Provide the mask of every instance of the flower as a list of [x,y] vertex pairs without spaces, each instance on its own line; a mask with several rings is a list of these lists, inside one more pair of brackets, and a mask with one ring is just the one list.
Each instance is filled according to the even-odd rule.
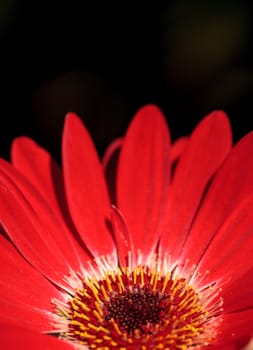
[[[88,132],[74,113],[67,114],[63,134],[62,157],[62,171],[48,153],[27,137],[20,137],[13,141],[10,163],[0,158],[0,215],[1,219],[0,254],[1,275],[0,280],[0,341],[7,348],[14,348],[17,333],[21,348],[36,348],[40,343],[53,349],[69,348],[107,350],[224,349],[243,349],[252,337],[253,305],[253,215],[253,163],[252,159],[253,133],[248,134],[232,147],[230,123],[224,112],[216,111],[204,118],[189,137],[183,137],[171,144],[168,128],[161,111],[155,106],[149,105],[140,109],[130,125],[124,138],[116,140],[109,147],[101,164]],[[51,339],[50,334],[61,339]]]

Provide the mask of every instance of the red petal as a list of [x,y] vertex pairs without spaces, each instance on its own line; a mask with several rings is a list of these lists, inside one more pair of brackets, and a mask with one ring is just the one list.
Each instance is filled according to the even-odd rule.
[[[237,344],[232,343],[231,344],[213,345],[207,346],[203,349],[208,350],[236,350],[240,349],[235,345]],[[239,348],[242,350],[244,349]]]
[[184,151],[185,150],[188,143],[189,138],[187,137],[182,137],[178,139],[172,144],[170,155],[171,164],[177,161],[182,155]]
[[171,167],[171,182],[173,182],[174,175],[176,171],[177,166],[188,143],[188,137],[182,137],[178,139],[177,139],[174,144],[172,144],[170,155]]
[[122,146],[123,140],[123,138],[119,138],[115,140],[109,145],[109,146],[106,151],[103,158],[102,163],[108,186],[110,194],[111,202],[115,204],[116,202],[116,177],[118,161],[120,151]]
[[[237,144],[224,163],[215,177],[208,191],[184,248],[184,258],[191,258],[191,263],[198,263],[200,259],[204,256],[205,260],[202,264],[202,268],[209,268],[215,265],[217,255],[226,257],[227,252],[227,247],[233,245],[236,247],[237,243],[241,236],[249,230],[253,223],[253,219],[250,210],[250,197],[253,190],[253,180],[252,182],[253,170],[252,154],[253,144],[253,134],[248,134]],[[249,201],[245,199],[249,195]],[[214,238],[214,243],[210,243]],[[210,248],[207,247],[211,244]]]
[[0,320],[8,321],[14,324],[21,324],[38,331],[42,331],[51,329],[52,318],[50,314],[52,310],[51,299],[54,297],[58,299],[61,299],[59,292],[55,287],[42,277],[42,275],[29,265],[20,255],[17,251],[4,237],[0,235],[0,264],[1,268],[0,291],[0,307],[1,311]]
[[[73,270],[79,270],[80,264],[87,265],[87,260],[91,258],[91,256],[87,254],[87,250],[81,249],[79,243],[78,245],[74,237],[76,233],[72,223],[71,225],[72,230],[69,229],[65,222],[59,214],[59,212],[52,209],[50,202],[45,200],[29,182],[10,164],[2,159],[0,159],[0,183],[2,173],[2,182],[8,189],[8,184],[13,182],[22,193],[26,199],[32,206],[35,212],[41,220],[47,226],[48,230],[43,233],[44,239],[48,240],[53,239],[55,243],[64,254],[64,258],[65,258]],[[49,239],[45,236],[49,234]]]
[[22,327],[14,326],[10,324],[6,323],[0,323],[0,342],[2,349],[9,350],[69,350],[73,350],[73,345],[63,341],[47,335],[43,335],[39,333],[28,330]]
[[129,234],[128,228],[122,215],[117,208],[113,206],[112,209],[111,221],[114,235],[116,242],[117,250],[117,254],[119,261],[119,265],[122,266],[128,266],[128,262],[127,258],[129,252],[133,252],[133,247],[131,237]]
[[28,305],[50,311],[52,310],[51,299],[54,297],[60,298],[59,292],[56,288],[28,263],[25,260],[7,239],[0,235],[0,264],[1,268],[0,291],[0,296],[8,300],[26,305]]
[[[34,266],[51,280],[58,284],[62,284],[62,278],[70,273],[70,267],[68,264],[67,259],[70,255],[68,251],[65,252],[63,248],[69,249],[69,243],[64,236],[64,231],[61,231],[62,227],[58,224],[51,212],[47,212],[46,204],[40,196],[31,188],[30,194],[33,199],[28,201],[27,199],[17,186],[4,172],[10,165],[0,160],[1,167],[0,172],[0,204],[1,220],[3,227],[17,247],[27,259]],[[60,234],[63,237],[60,239]],[[73,257],[73,252],[70,253]]]
[[[224,344],[226,345],[218,346],[217,347],[215,346],[211,347],[212,350],[245,350],[247,349],[243,349],[240,347],[239,349],[238,346],[235,344]],[[205,349],[208,350],[208,349],[209,348]]]
[[248,199],[243,202],[229,217],[222,226],[210,244],[198,267],[198,271],[210,270],[207,281],[219,280],[219,286],[222,287],[222,295],[224,299],[224,307],[227,312],[253,307],[253,296],[252,292],[253,270],[252,250],[253,242],[253,220],[252,216],[253,208],[253,200],[251,194]]
[[[0,296],[0,308],[1,306],[0,322],[7,322],[15,326],[19,326],[21,325],[26,328],[32,330],[41,332],[48,331],[46,332],[52,331],[53,328],[52,323],[50,323],[50,315],[46,314],[46,311],[41,310],[34,307],[13,301],[8,300]],[[53,323],[53,318],[51,318],[51,322]]]
[[[49,210],[54,213],[56,223],[58,227],[63,226],[61,233],[59,229],[56,231],[60,233],[57,238],[61,241],[60,247],[65,243],[63,250],[66,257],[69,257],[68,261],[70,261],[73,268],[79,268],[79,263],[76,258],[76,251],[79,251],[78,256],[82,256],[79,260],[84,260],[86,256],[83,251],[80,253],[80,248],[73,239],[73,237],[78,235],[74,227],[68,212],[66,201],[62,174],[61,170],[50,154],[40,147],[32,140],[26,137],[20,137],[15,139],[12,145],[12,158],[13,164],[29,181],[43,197],[46,202]],[[29,186],[27,184],[14,169],[4,164],[5,171],[8,171],[8,174],[20,188],[30,201],[31,200],[34,206],[36,206],[36,198],[32,197],[30,194]],[[39,208],[40,216],[43,216],[43,212]],[[67,237],[64,241],[64,231]],[[72,249],[68,248],[72,245]]]
[[252,336],[253,313],[253,309],[243,311],[234,313],[226,314],[223,317],[223,321],[221,325],[219,334],[218,335],[218,341],[221,343],[236,343],[240,342],[244,339],[243,345],[246,345]]
[[117,179],[117,199],[118,206],[125,218],[132,238],[135,251],[140,249],[145,255],[151,251],[157,244],[159,238],[157,229],[160,217],[163,213],[165,201],[167,197],[170,178],[170,171],[169,156],[170,142],[168,129],[164,118],[161,111],[155,106],[150,105],[141,109],[134,118],[128,129],[122,148],[119,160]]
[[105,172],[107,172],[107,168],[109,167],[112,160],[113,157],[114,159],[115,153],[119,154],[118,153],[122,146],[123,142],[123,138],[121,137],[122,138],[118,138],[111,142],[109,146],[107,148],[103,157],[102,162],[103,167]]
[[110,215],[110,203],[102,168],[94,146],[90,137],[87,131],[78,117],[72,113],[67,115],[64,129],[63,138],[63,166],[67,197],[69,208],[74,222],[83,240],[94,256],[110,254],[116,249],[107,226],[107,221]]
[[40,147],[32,140],[26,137],[19,137],[13,141],[11,152],[12,163],[34,186],[44,197],[49,202],[51,207],[55,211],[63,212],[64,217],[68,215],[66,211],[65,201],[64,194],[64,190],[62,174],[60,168],[50,155],[50,154]]
[[182,248],[199,206],[202,197],[210,179],[221,164],[231,148],[231,132],[229,122],[226,116],[223,112],[213,112],[200,123],[194,131],[189,140],[186,148],[181,157],[175,173],[165,215],[164,227],[160,230],[163,232],[161,240],[161,251],[169,253],[173,259],[177,260],[181,253]]
[[[250,308],[253,308],[253,296],[252,292],[253,282],[252,284],[253,278],[253,268],[241,274],[240,278],[233,279],[233,271],[231,281],[228,281],[223,288],[222,295],[224,299],[224,309],[228,312],[233,312],[243,310]],[[252,247],[252,242],[251,245]]]

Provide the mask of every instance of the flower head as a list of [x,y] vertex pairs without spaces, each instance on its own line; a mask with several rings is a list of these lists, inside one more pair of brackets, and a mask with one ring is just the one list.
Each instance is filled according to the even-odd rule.
[[[54,161],[49,154],[29,138],[21,137],[13,141],[10,164],[0,158],[0,213],[2,232],[0,239],[0,301],[1,311],[0,322],[5,330],[0,336],[10,348],[14,346],[10,338],[12,334],[27,334],[27,338],[19,336],[24,347],[35,346],[37,337],[53,349],[68,348],[107,350],[115,349],[130,350],[242,349],[252,337],[253,305],[253,267],[252,258],[253,236],[253,164],[252,160],[253,134],[248,134],[232,148],[230,124],[224,112],[216,111],[204,118],[189,137],[184,137],[171,144],[168,128],[161,111],[157,107],[149,105],[137,112],[124,137],[112,142],[101,163],[90,136],[78,117],[72,113],[67,115],[63,132],[62,170]],[[58,340],[52,339],[49,335],[58,336]]]

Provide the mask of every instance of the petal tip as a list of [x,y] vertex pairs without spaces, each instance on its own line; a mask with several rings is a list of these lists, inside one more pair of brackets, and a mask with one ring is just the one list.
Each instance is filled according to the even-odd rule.
[[71,112],[67,112],[65,116],[65,122],[68,122],[72,120],[80,120],[80,118],[78,114],[74,112],[70,111]]
[[136,114],[141,114],[147,116],[160,115],[164,115],[161,109],[155,104],[146,104],[138,110]]

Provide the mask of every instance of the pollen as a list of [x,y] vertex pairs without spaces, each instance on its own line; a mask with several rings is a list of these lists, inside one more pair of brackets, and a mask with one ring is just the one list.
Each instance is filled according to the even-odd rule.
[[142,264],[129,268],[118,268],[103,272],[99,278],[90,275],[80,278],[82,284],[75,290],[74,295],[69,297],[64,308],[59,303],[55,302],[58,318],[65,318],[66,329],[61,332],[61,337],[77,345],[81,349],[82,347],[90,349],[103,350],[117,349],[124,350],[132,350],[136,349],[145,350],[174,350],[198,349],[212,343],[216,337],[222,313],[222,300],[219,295],[219,291],[215,284],[208,285],[202,288],[198,288],[191,284],[187,278],[176,274],[175,269],[166,272],[158,268],[158,263]]

